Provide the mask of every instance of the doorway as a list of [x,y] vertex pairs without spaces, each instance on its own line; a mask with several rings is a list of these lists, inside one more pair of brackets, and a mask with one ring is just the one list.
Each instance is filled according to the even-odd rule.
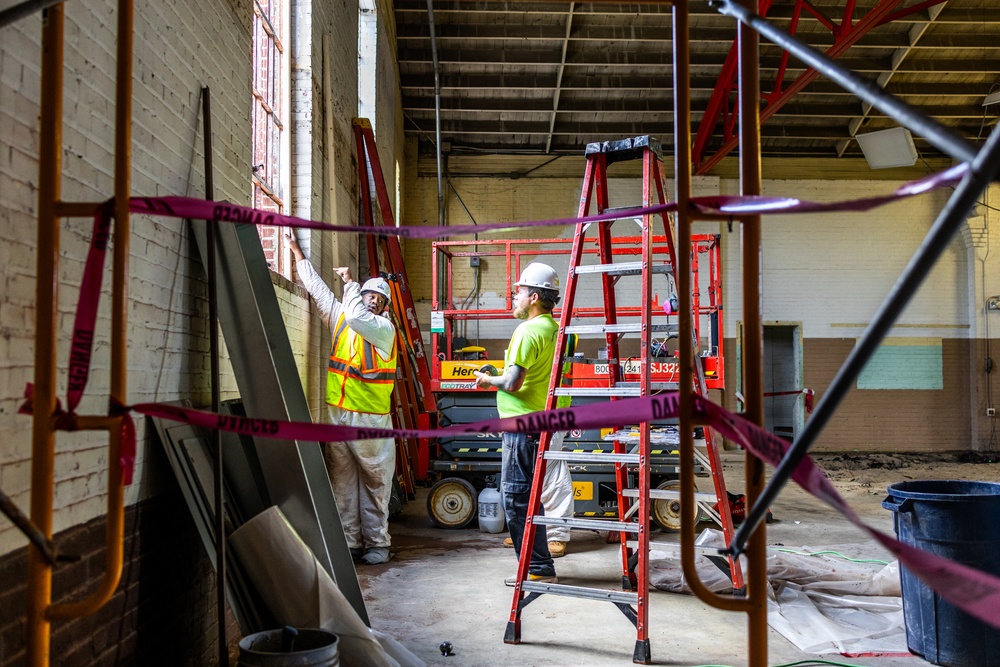
[[805,419],[803,384],[801,323],[775,322],[763,325],[763,354],[764,428],[780,437],[793,440],[803,428]]

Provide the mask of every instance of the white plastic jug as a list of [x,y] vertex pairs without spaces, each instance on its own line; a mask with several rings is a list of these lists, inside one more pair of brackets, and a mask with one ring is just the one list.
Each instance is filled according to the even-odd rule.
[[492,486],[486,486],[478,496],[478,505],[479,511],[478,515],[480,531],[487,533],[498,533],[502,531],[504,527],[505,519],[501,506],[501,494],[499,490]]

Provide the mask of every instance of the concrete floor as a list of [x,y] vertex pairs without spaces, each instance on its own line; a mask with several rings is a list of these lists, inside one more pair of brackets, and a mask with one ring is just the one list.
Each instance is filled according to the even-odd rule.
[[[611,603],[543,595],[522,612],[522,642],[518,645],[505,645],[502,640],[509,613],[513,589],[504,586],[503,579],[516,571],[513,550],[501,547],[505,534],[484,534],[476,526],[456,531],[435,528],[426,514],[426,488],[405,506],[402,517],[390,525],[395,558],[384,566],[357,566],[373,627],[395,637],[430,665],[630,665],[636,630]],[[653,590],[650,611],[650,634],[653,665],[747,665],[746,616],[710,608],[695,597]],[[861,557],[893,558],[864,533],[796,487],[787,487],[773,509],[777,521],[767,527],[767,543],[790,547],[836,545],[839,550]],[[614,588],[620,583],[616,545],[607,544],[597,532],[575,531],[566,556],[556,561],[560,582]],[[768,631],[768,665],[778,665],[819,658],[870,667],[919,667],[930,664],[915,656],[851,659],[835,655],[819,656],[803,653],[773,630]],[[885,494],[885,483],[854,477],[838,486],[851,505],[868,524],[891,533],[891,514],[879,505]],[[731,491],[742,489],[742,455],[726,453],[725,470]],[[913,478],[913,472],[887,471],[890,482]],[[453,643],[455,655],[444,658],[437,647],[444,641]],[[676,534],[654,532],[654,540],[677,540]]]

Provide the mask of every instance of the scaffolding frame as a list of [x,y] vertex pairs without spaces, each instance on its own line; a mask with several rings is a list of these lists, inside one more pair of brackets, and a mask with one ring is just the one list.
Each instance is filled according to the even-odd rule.
[[[56,369],[60,243],[60,220],[65,217],[92,217],[100,202],[62,202],[61,197],[61,173],[65,5],[59,3],[43,10],[38,204],[35,362],[32,427],[31,520],[50,540],[52,536],[54,493],[55,434],[57,427]],[[105,534],[104,572],[97,588],[81,601],[52,605],[52,567],[36,547],[28,548],[27,634],[27,663],[33,667],[49,665],[51,623],[91,615],[110,600],[119,583],[123,567],[124,517],[124,486],[119,462],[124,414],[101,416],[75,416],[73,426],[77,430],[108,431],[109,464]],[[110,358],[110,404],[125,405],[127,397],[128,264],[130,253],[130,195],[133,33],[134,11],[132,0],[119,0],[117,23],[114,176],[114,233],[111,306],[112,312]]]

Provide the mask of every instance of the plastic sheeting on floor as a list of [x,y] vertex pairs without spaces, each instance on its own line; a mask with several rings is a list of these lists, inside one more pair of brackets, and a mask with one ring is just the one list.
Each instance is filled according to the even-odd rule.
[[[828,553],[829,548],[803,547],[792,553],[771,546],[768,550],[768,624],[802,651],[817,654],[840,653],[907,653],[898,567],[897,563],[856,562]],[[653,549],[650,555],[650,584],[664,591],[690,593],[681,571],[679,551],[669,552]],[[705,557],[697,557],[697,569],[702,582],[713,592],[725,594],[733,591],[729,577]],[[703,530],[696,543],[708,547],[724,547],[724,538],[720,530]],[[850,558],[854,556],[850,546],[840,546],[835,550]]]

